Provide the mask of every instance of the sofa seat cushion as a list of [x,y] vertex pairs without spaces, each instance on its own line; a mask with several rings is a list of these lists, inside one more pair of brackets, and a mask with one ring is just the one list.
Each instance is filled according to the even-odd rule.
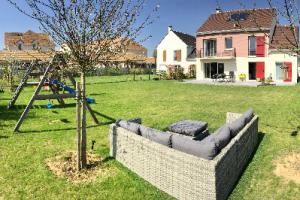
[[169,126],[169,131],[181,134],[195,137],[199,134],[206,130],[208,125],[207,122],[196,121],[190,120],[184,120],[175,123]]
[[127,130],[139,135],[141,135],[140,130],[140,126],[142,125],[135,123],[124,120],[118,120],[116,123],[116,125],[125,129],[127,129]]
[[140,132],[142,136],[148,139],[158,143],[166,146],[171,147],[171,136],[172,134],[167,132],[163,132],[155,129],[150,128],[140,125]]
[[231,138],[231,133],[229,128],[228,125],[225,125],[223,126],[217,130],[212,134],[207,137],[207,140],[211,140],[215,143],[218,148],[219,152],[220,151],[230,142]]
[[252,119],[254,116],[254,110],[251,108],[244,113],[243,114],[242,116],[245,120],[245,124],[249,123]]
[[172,137],[172,148],[192,155],[206,159],[211,160],[218,154],[218,149],[215,142],[212,140],[207,140],[207,138],[203,139],[202,141],[198,141],[190,139],[190,138],[183,135],[173,134]]

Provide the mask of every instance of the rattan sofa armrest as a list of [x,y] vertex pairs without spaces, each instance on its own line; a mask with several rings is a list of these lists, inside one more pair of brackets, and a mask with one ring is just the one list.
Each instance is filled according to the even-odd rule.
[[226,123],[230,123],[234,121],[240,117],[241,116],[243,115],[241,113],[237,113],[227,112],[226,117]]

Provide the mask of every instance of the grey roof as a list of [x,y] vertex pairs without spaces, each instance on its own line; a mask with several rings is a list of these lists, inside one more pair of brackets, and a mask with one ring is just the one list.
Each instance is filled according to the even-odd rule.
[[195,46],[196,44],[196,38],[193,36],[185,33],[174,31],[173,31],[183,42],[189,46]]

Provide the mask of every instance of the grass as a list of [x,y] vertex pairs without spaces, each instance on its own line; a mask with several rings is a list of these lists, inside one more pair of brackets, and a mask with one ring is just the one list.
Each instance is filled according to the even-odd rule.
[[[128,81],[123,77],[90,77],[88,81],[87,89],[90,96],[96,99],[97,104],[92,106],[103,125],[95,127],[89,115],[88,122],[88,149],[91,149],[91,140],[96,140],[94,153],[99,153],[103,158],[108,156],[108,124],[119,118],[127,118],[142,117],[145,125],[163,130],[171,123],[181,119],[192,119],[208,121],[211,132],[225,123],[225,115],[226,111],[241,112],[252,106],[260,118],[259,127],[261,142],[254,157],[249,164],[231,195],[229,199],[297,199],[300,195],[300,186],[292,182],[288,182],[273,174],[274,162],[279,156],[294,150],[299,150],[300,140],[298,133],[300,129],[300,86],[292,87],[264,87],[256,88],[183,84],[173,81]],[[0,94],[0,198],[9,199],[172,199],[171,197],[152,186],[113,160],[108,160],[105,164],[115,169],[112,177],[99,177],[96,182],[87,184],[71,184],[64,179],[55,177],[46,167],[45,160],[54,156],[63,151],[75,149],[75,107],[74,100],[66,101],[71,104],[65,108],[45,109],[46,101],[37,101],[22,126],[20,134],[13,134],[12,129],[32,94],[34,88],[26,88],[20,97],[14,110],[5,110],[11,93]]]

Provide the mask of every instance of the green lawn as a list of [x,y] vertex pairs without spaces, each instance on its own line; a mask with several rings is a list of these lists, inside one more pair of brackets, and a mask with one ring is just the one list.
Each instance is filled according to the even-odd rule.
[[[88,79],[88,92],[97,102],[93,108],[104,125],[95,126],[89,116],[88,121],[88,149],[91,145],[91,140],[96,140],[95,152],[104,157],[108,157],[108,125],[113,119],[124,118],[142,117],[145,125],[164,130],[171,123],[181,119],[192,119],[208,121],[211,132],[225,123],[225,115],[226,111],[241,112],[252,106],[260,117],[259,128],[261,141],[256,153],[238,183],[229,199],[297,199],[300,195],[300,186],[292,182],[288,182],[273,174],[274,160],[287,152],[300,149],[300,136],[296,134],[300,129],[300,86],[292,87],[265,87],[255,88],[241,87],[211,86],[184,84],[174,81],[128,81],[123,77],[94,77]],[[13,134],[12,129],[32,94],[34,88],[26,88],[17,103],[16,109],[7,112],[6,106],[11,95],[10,93],[0,94],[0,199],[158,199],[173,199],[141,179],[113,160],[108,160],[105,164],[115,169],[113,175],[109,177],[99,177],[96,182],[87,184],[72,184],[61,178],[56,177],[49,172],[44,163],[45,159],[53,157],[63,151],[75,149],[75,109],[74,100],[67,100],[71,104],[65,108],[45,109],[47,101],[37,102],[25,121],[19,134]]]

